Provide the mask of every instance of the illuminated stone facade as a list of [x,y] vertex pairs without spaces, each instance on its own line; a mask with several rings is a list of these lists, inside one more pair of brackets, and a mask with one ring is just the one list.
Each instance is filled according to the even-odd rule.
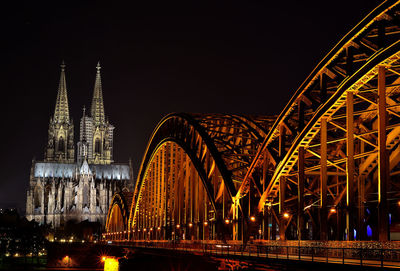
[[75,160],[74,136],[74,128],[72,119],[69,115],[68,101],[65,74],[65,65],[62,63],[60,82],[58,90],[54,115],[50,120],[47,144],[44,161],[33,161],[31,171],[29,188],[27,192],[26,213],[27,219],[49,224],[57,228],[69,220],[81,221],[86,220],[93,222],[97,221],[104,225],[113,193],[129,190],[132,186],[133,175],[130,164],[116,164],[113,160],[113,126],[106,120],[101,87],[100,65],[98,64],[90,115],[86,115],[85,108],[80,123],[80,137],[77,146],[77,154]]

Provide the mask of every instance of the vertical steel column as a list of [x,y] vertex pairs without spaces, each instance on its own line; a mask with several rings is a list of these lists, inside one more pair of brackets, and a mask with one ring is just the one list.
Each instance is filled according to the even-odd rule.
[[347,180],[346,183],[346,208],[346,240],[349,241],[354,239],[354,175],[355,171],[354,152],[354,119],[353,110],[354,112],[353,103],[353,92],[347,92],[346,109],[346,131],[347,129],[346,138],[347,148],[346,171]]
[[279,212],[280,216],[279,230],[280,240],[286,240],[285,232],[286,230],[285,225],[286,227],[286,220],[283,214],[284,214],[285,208],[285,198],[286,182],[286,178],[284,177],[280,177],[279,184]]
[[327,226],[327,178],[328,180],[327,171],[327,119],[322,117],[321,122],[320,138],[321,142],[321,156],[320,160],[321,164],[320,173],[320,227],[320,240],[327,240],[327,231],[328,233]]
[[305,180],[304,165],[304,147],[299,147],[298,162],[298,196],[297,217],[297,228],[298,240],[302,240],[304,228],[304,184]]
[[388,214],[387,191],[389,175],[389,169],[388,158],[386,148],[386,127],[387,123],[386,100],[385,67],[379,65],[378,70],[378,217],[379,239],[381,241],[385,241],[389,240],[389,233],[390,235],[389,227]]

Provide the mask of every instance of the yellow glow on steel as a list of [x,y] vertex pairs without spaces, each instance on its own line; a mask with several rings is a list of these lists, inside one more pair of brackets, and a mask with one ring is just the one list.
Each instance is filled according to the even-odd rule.
[[206,220],[204,223],[204,226],[208,226],[208,222]]
[[188,225],[190,227],[194,226],[192,225],[194,224],[190,222]]
[[118,271],[119,269],[119,264],[118,260],[114,258],[106,257],[105,261],[104,262],[104,271]]
[[255,216],[251,216],[250,219],[252,222],[255,222],[256,220]]
[[285,212],[283,215],[284,218],[289,218],[289,213]]
[[334,214],[338,211],[334,208],[331,208],[330,211],[331,214]]
[[225,219],[225,224],[229,224],[230,222],[230,220],[229,219]]

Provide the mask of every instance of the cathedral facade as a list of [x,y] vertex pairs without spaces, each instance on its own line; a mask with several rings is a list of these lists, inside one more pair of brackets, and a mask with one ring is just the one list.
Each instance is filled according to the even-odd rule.
[[133,185],[133,175],[130,163],[118,164],[113,162],[113,136],[114,126],[108,122],[104,110],[100,70],[101,68],[98,63],[91,107],[88,114],[84,108],[82,117],[80,121],[79,138],[75,150],[74,133],[74,125],[69,113],[68,99],[65,75],[65,65],[61,64],[61,73],[54,114],[50,119],[48,134],[48,140],[43,161],[32,161],[29,188],[27,192],[26,213],[27,220],[35,220],[41,223],[51,224],[53,228],[58,228],[68,220],[98,222],[104,225],[109,206],[114,193],[129,190]]

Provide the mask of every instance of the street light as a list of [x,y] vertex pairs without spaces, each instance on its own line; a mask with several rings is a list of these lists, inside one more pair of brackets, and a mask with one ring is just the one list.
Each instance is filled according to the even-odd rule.
[[204,226],[208,226],[208,222],[206,220],[204,223]]
[[287,219],[288,217],[289,219],[289,213],[288,212],[284,212],[283,217]]
[[229,219],[225,219],[225,224],[229,224],[230,222],[230,220]]
[[191,227],[193,226],[193,223],[191,222],[189,222],[188,226]]
[[338,211],[334,208],[331,208],[330,211],[331,214],[334,214]]
[[255,216],[251,216],[250,218],[251,222],[255,222],[256,221],[256,217]]

